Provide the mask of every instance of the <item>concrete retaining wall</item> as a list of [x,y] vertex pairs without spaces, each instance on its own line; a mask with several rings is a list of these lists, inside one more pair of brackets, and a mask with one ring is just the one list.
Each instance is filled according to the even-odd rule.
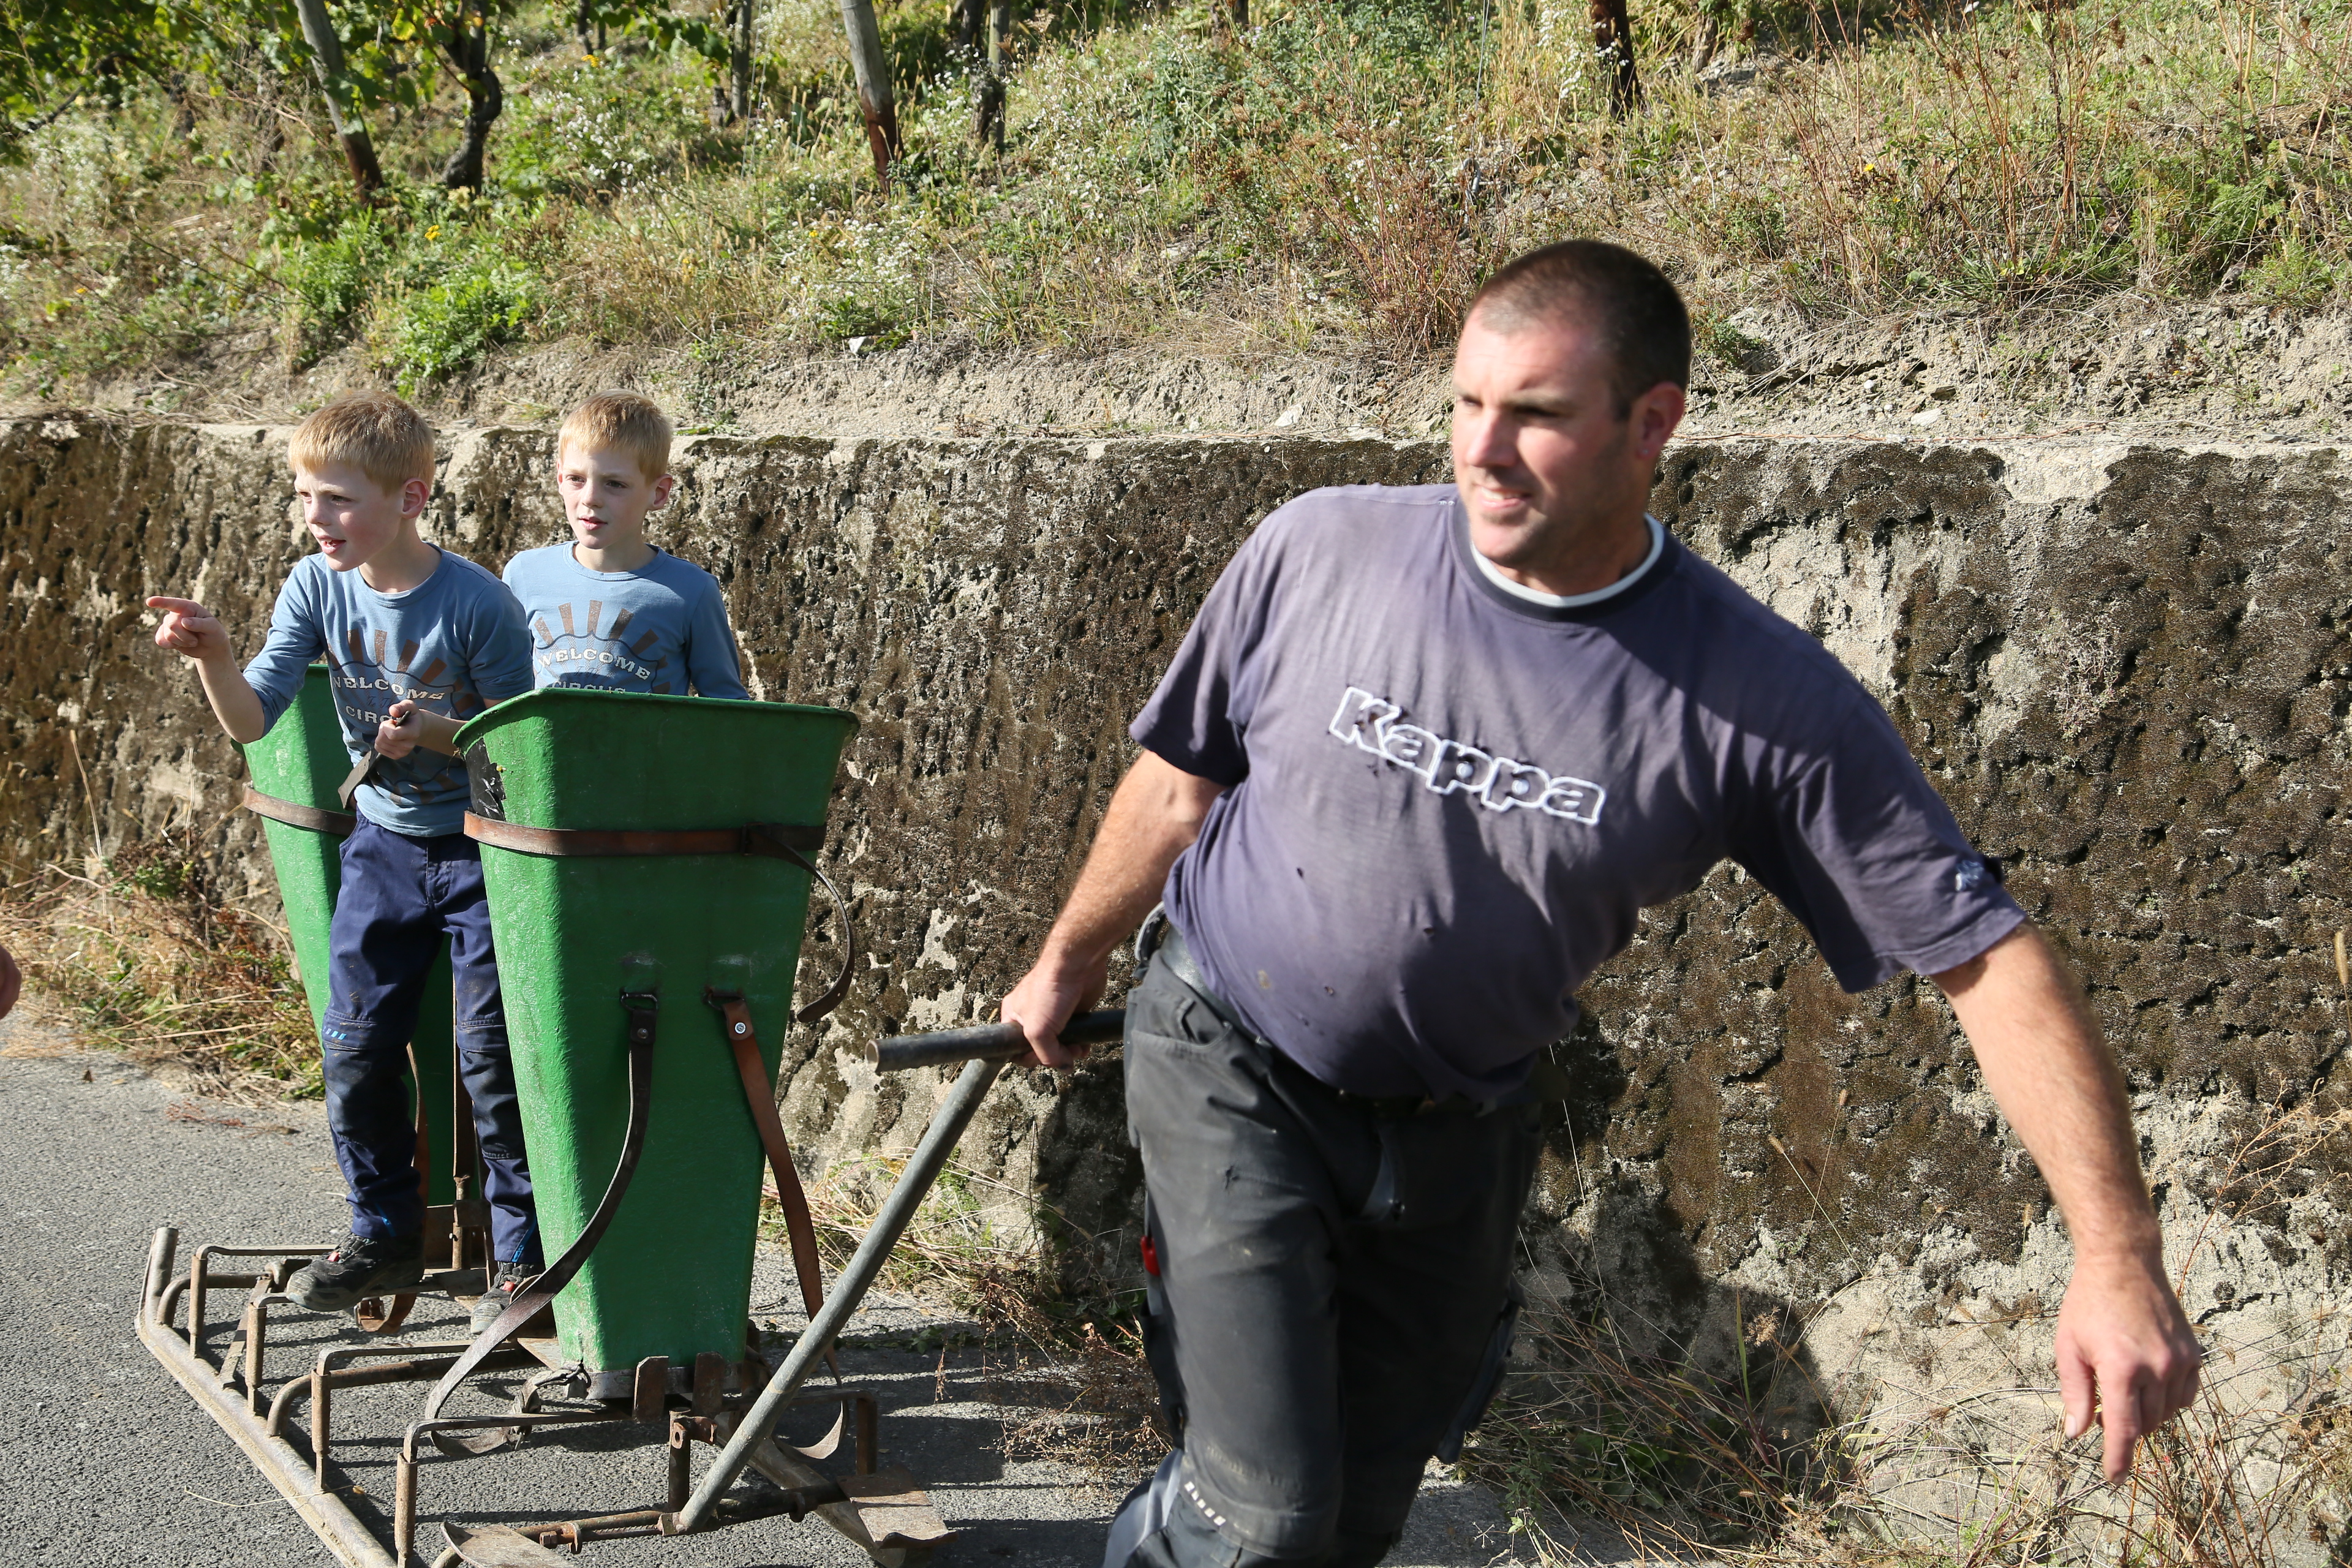
[[[2330,942],[2347,915],[2344,816],[2352,616],[2337,450],[2298,446],[2167,448],[2081,441],[1976,447],[1721,439],[1670,450],[1654,506],[1681,536],[1839,652],[1885,702],[1968,827],[2084,973],[2144,1109],[2151,1164],[2190,1275],[2191,1309],[2217,1321],[2338,1300],[2348,1258],[2340,1162],[2315,1143],[2257,1192],[2229,1163],[2273,1106],[2320,1083],[2347,1038]],[[839,1048],[880,1030],[942,1026],[987,1014],[1050,918],[1131,749],[1122,733],[1224,560],[1266,510],[1314,485],[1442,478],[1442,447],[1318,441],[895,442],[706,438],[688,443],[661,539],[720,576],[761,695],[844,705],[865,721],[841,783],[829,860],[855,894],[870,959],[838,1021],[790,1042],[787,1115],[796,1137],[835,1154],[910,1143],[935,1085],[877,1082]],[[1718,1340],[1760,1300],[1811,1317],[1823,1369],[1924,1354],[1946,1325],[2006,1313],[2031,1341],[2063,1276],[2063,1237],[2030,1163],[2002,1129],[1934,989],[1906,979],[1847,999],[1791,921],[1734,870],[1646,919],[1641,941],[1587,987],[1592,1026],[1560,1048],[1579,1087],[1532,1218],[1551,1284],[1609,1293],[1661,1341]],[[51,419],[0,426],[0,579],[17,626],[0,650],[0,841],[16,867],[177,826],[239,860],[267,899],[257,833],[232,811],[239,766],[203,714],[194,677],[151,647],[142,595],[165,590],[205,598],[250,647],[297,548],[279,430]],[[1114,1258],[1135,1200],[1112,1064],[999,1092],[966,1153],[978,1169],[1046,1201]],[[451,440],[430,534],[485,563],[561,536],[544,434],[488,429]]]

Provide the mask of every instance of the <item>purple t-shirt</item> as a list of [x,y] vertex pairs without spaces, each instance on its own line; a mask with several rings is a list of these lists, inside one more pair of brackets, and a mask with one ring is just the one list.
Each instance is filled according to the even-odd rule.
[[1495,1096],[1518,1086],[1536,1052],[1572,1028],[1576,986],[1633,938],[1639,910],[1689,890],[1722,858],[1740,863],[1806,924],[1843,986],[1860,991],[1906,968],[1933,973],[1975,958],[2022,920],[1871,696],[1829,652],[1668,537],[1645,567],[1596,603],[1534,605],[1478,570],[1454,488],[1450,486],[1318,489],[1276,510],[1235,554],[1130,733],[1181,770],[1228,785],[1166,882],[1165,903],[1210,983],[1255,1032],[1330,1085],[1369,1095]]

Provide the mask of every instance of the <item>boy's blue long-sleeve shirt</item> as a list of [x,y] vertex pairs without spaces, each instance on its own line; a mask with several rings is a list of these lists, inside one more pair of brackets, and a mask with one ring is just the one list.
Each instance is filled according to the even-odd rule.
[[[366,585],[358,569],[336,573],[317,554],[299,561],[278,594],[267,639],[245,671],[271,727],[299,693],[310,663],[326,659],[342,734],[354,763],[373,753],[373,736],[394,703],[407,699],[428,711],[463,721],[497,701],[530,690],[530,645],[520,608],[506,587],[484,567],[442,550],[436,568],[425,582],[403,593],[381,593]],[[361,815],[386,829],[418,837],[462,831],[468,786],[462,760],[421,746],[403,759],[381,757],[353,802]]]
[[522,605],[531,640],[532,676],[535,686],[562,685],[655,694],[685,695],[748,700],[719,584],[708,572],[658,548],[645,566],[626,573],[594,572],[579,564],[568,542],[519,552],[506,564],[504,581]]

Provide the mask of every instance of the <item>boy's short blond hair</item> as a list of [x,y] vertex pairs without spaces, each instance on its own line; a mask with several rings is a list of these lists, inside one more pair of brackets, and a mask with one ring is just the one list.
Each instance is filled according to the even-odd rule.
[[348,393],[313,412],[299,424],[289,441],[289,466],[301,471],[340,462],[353,465],[386,492],[396,491],[415,478],[431,484],[435,471],[435,440],[430,427],[413,406],[391,393],[377,391]]
[[635,393],[612,390],[593,395],[570,411],[561,428],[556,447],[559,460],[566,449],[577,445],[592,448],[621,450],[635,458],[647,481],[666,475],[674,431],[671,423],[654,401]]

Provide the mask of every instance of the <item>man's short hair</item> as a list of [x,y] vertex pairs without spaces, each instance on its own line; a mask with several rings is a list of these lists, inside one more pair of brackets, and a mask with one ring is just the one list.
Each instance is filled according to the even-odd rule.
[[1583,327],[1595,331],[1611,363],[1617,417],[1626,418],[1635,399],[1663,382],[1688,387],[1692,333],[1687,310],[1676,289],[1656,266],[1630,249],[1599,240],[1572,240],[1524,254],[1492,274],[1475,296],[1465,322],[1484,313],[1483,325],[1508,335],[1538,325]]
[[625,451],[637,462],[644,476],[650,481],[667,473],[674,426],[656,404],[643,395],[625,391],[608,391],[593,395],[570,411],[562,426],[557,445],[558,456],[572,445]]
[[435,468],[435,440],[429,426],[413,406],[390,392],[362,391],[341,395],[303,418],[290,438],[288,454],[289,466],[299,471],[339,463],[353,465],[387,493],[400,489],[412,478],[432,483]]

